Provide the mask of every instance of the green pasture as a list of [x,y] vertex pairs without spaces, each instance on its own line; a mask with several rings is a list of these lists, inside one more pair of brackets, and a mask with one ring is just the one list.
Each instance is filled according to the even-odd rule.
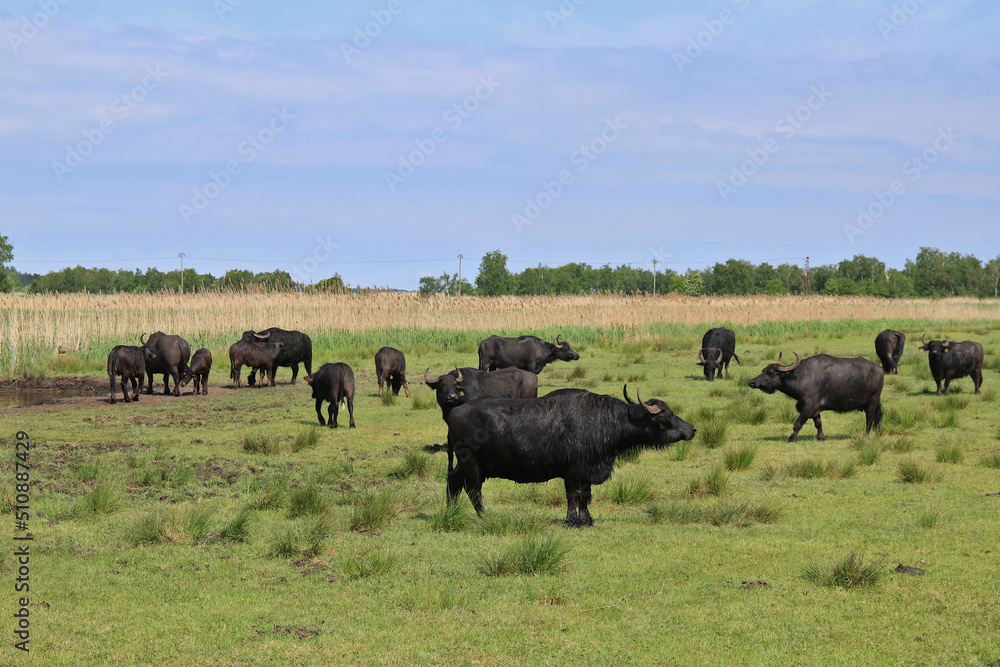
[[[626,457],[610,481],[594,489],[593,529],[567,529],[561,479],[535,486],[489,479],[483,489],[488,516],[476,518],[466,497],[450,509],[444,502],[446,456],[423,448],[445,440],[446,427],[422,375],[477,364],[476,344],[487,332],[393,331],[315,336],[314,369],[325,361],[346,361],[356,373],[355,430],[319,428],[309,387],[281,368],[276,388],[229,389],[227,341],[190,339],[192,349],[208,346],[216,357],[208,396],[183,396],[114,406],[99,398],[79,408],[9,409],[0,414],[7,452],[0,500],[7,516],[0,531],[0,588],[4,607],[0,664],[34,665],[645,664],[719,665],[1000,664],[1000,496],[1000,437],[1000,329],[987,322],[778,322],[735,328],[741,362],[724,381],[706,382],[696,361],[703,327],[655,325],[641,330],[577,328],[533,332],[550,339],[559,332],[582,356],[577,363],[554,362],[539,376],[539,394],[570,385],[621,397],[622,386],[665,401],[700,432],[691,443]],[[794,444],[786,442],[796,415],[791,398],[750,390],[746,383],[781,351],[874,357],[873,337],[888,326],[909,336],[899,375],[885,380],[883,432],[866,439],[863,414],[823,413],[827,441],[819,442],[809,421]],[[19,430],[31,435],[31,653],[13,649],[14,606],[14,434]],[[975,396],[969,378],[954,381],[951,397],[937,397],[919,338],[928,335],[979,340],[987,350],[982,395]],[[405,351],[412,397],[378,398],[372,357],[383,344]],[[91,351],[33,360],[35,374],[102,375],[105,360],[96,342]],[[899,564],[924,570],[924,575],[894,572]]]

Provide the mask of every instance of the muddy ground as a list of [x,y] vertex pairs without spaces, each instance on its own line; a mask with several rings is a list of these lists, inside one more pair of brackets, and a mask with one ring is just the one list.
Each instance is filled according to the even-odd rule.
[[[110,404],[109,381],[107,377],[73,376],[27,378],[23,377],[7,378],[0,378],[0,392],[55,391],[89,392],[89,395],[62,396],[46,396],[28,405],[18,406],[0,409],[0,415],[14,415],[26,412],[50,412],[97,404]],[[144,390],[140,397],[140,403],[148,403],[155,404],[172,399],[172,396],[164,395],[162,382],[154,385],[154,394],[148,396]],[[181,395],[193,396],[193,383],[181,389]],[[120,384],[116,384],[115,398],[117,402],[123,402],[120,388]],[[215,391],[231,390],[230,386],[209,387]]]

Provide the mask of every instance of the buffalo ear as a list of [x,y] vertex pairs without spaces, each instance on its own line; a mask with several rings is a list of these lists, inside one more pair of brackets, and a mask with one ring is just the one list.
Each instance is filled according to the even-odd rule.
[[928,348],[925,346],[920,346],[918,349],[921,351],[927,351]]
[[696,365],[703,366],[705,365],[705,362],[701,361],[697,362],[696,361]]
[[307,376],[304,378],[307,383],[311,385],[313,381],[313,380],[312,376]]

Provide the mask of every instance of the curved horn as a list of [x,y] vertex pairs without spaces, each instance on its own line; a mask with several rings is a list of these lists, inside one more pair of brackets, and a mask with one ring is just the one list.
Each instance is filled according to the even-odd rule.
[[654,415],[659,414],[662,410],[657,406],[652,406],[648,404],[642,400],[640,391],[637,388],[637,400],[649,414]]
[[145,339],[144,341],[145,336],[145,332],[140,335],[140,341],[141,345],[145,346]]
[[927,343],[926,338],[926,333],[924,333],[922,337],[922,343],[925,347]]
[[946,334],[946,338],[944,342],[944,346],[947,347],[950,345],[950,339]]
[[430,383],[430,380],[428,376],[429,368],[429,367],[425,370],[424,377],[425,383]]
[[623,387],[623,394],[625,399],[627,403],[631,404],[635,404],[635,402],[629,395],[627,391],[627,385],[626,383]]
[[780,365],[781,355],[779,352],[779,359],[778,361],[779,365],[777,370],[781,372],[787,372],[795,369],[800,363],[800,357],[797,352],[793,352],[796,358],[796,360],[793,364],[785,366]]
[[719,349],[718,352],[718,358],[716,362],[717,365],[721,365],[723,358],[723,353],[721,349]]
[[457,382],[459,383],[463,382],[463,375],[458,367],[456,367],[457,377]]
[[554,345],[556,348],[560,348],[564,347],[564,344],[560,343],[560,335],[557,335],[554,340]]
[[699,361],[702,363],[706,363],[706,360],[704,356],[704,348],[703,348],[699,350]]
[[256,332],[254,334],[255,337],[261,339],[265,340],[269,338],[271,334],[270,330],[266,335],[262,335]]

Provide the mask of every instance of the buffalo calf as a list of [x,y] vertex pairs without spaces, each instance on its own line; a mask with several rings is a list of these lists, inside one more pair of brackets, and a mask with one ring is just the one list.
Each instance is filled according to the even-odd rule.
[[[329,422],[330,428],[338,428],[337,420],[340,402],[345,402],[350,415],[349,428],[356,428],[353,412],[353,400],[355,388],[355,380],[353,371],[350,366],[345,363],[324,363],[315,374],[305,377],[306,382],[312,386],[312,397],[315,401],[315,408],[320,425],[325,425]],[[329,401],[328,412],[328,421],[324,419],[321,408],[324,400]]]
[[875,347],[876,353],[882,365],[885,374],[898,374],[898,367],[900,359],[904,349],[905,341],[905,335],[901,332],[887,329],[879,333],[875,340]]
[[393,394],[398,396],[401,385],[405,392],[406,398],[411,396],[405,376],[406,363],[404,355],[400,350],[390,347],[383,347],[375,354],[375,364],[380,397],[382,396],[386,382],[390,384]]
[[180,385],[184,388],[193,378],[194,382],[194,395],[201,393],[208,395],[207,384],[212,364],[212,356],[210,351],[204,348],[200,348],[193,354],[189,367],[182,373]]
[[231,377],[235,389],[243,386],[240,377],[240,370],[244,364],[255,370],[260,369],[262,378],[261,385],[263,387],[263,374],[267,372],[270,386],[275,386],[275,372],[278,357],[281,352],[283,343],[275,343],[249,342],[240,340],[229,347],[229,353],[231,364]]
[[[108,357],[107,370],[109,376],[111,396],[110,403],[115,404],[115,380],[116,376],[121,376],[121,389],[125,402],[138,401],[144,385],[147,359],[154,362],[155,356],[144,347],[118,345],[113,348]],[[128,387],[130,381],[133,391],[130,399]]]

